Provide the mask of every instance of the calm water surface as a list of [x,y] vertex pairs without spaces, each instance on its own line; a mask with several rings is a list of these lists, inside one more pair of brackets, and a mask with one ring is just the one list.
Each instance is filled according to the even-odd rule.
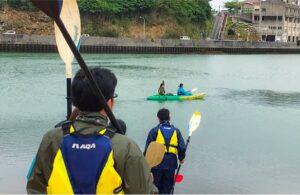
[[[171,110],[171,119],[174,125],[181,129],[183,136],[187,138],[187,128],[189,119],[194,111],[201,111],[203,116],[200,128],[193,134],[187,156],[186,163],[182,168],[184,179],[182,183],[176,185],[175,193],[300,193],[300,84],[300,55],[112,55],[83,55],[89,66],[100,65],[112,69],[118,78],[117,92],[119,96],[117,100],[114,112],[117,117],[125,120],[128,128],[128,136],[134,139],[142,149],[149,129],[157,124],[156,113],[159,108],[165,107]],[[57,54],[20,54],[0,53],[0,193],[25,193],[26,176],[28,168],[44,133],[65,117],[66,113],[65,88],[65,71],[64,66]],[[179,83],[183,82],[187,89],[197,87],[199,91],[207,92],[208,96],[204,101],[161,102],[146,101],[146,97],[155,93],[162,80],[165,81],[167,92],[175,92]],[[78,65],[75,65],[73,71],[78,70]]]

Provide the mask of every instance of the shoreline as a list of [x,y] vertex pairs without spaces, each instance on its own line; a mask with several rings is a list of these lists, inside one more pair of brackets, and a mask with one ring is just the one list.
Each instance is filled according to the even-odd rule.
[[[269,42],[257,42],[235,41],[204,40],[190,40],[168,39],[145,39],[123,38],[95,37],[82,37],[80,51],[83,53],[114,53],[159,54],[300,54],[300,47],[295,43]],[[57,52],[56,44],[54,36],[26,35],[0,35],[0,52],[25,52],[27,53],[38,52],[46,53]]]

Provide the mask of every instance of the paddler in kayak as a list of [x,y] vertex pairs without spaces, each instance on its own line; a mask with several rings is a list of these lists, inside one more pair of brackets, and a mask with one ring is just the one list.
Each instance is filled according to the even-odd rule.
[[170,123],[170,112],[167,108],[162,108],[157,112],[157,116],[159,121],[159,124],[152,128],[149,133],[147,139],[145,147],[145,152],[152,141],[155,141],[166,146],[166,151],[162,162],[157,166],[152,168],[151,172],[152,172],[154,179],[154,183],[159,190],[159,194],[170,194],[172,188],[174,184],[174,177],[175,171],[178,166],[178,159],[181,164],[184,163],[186,147],[184,140],[179,129],[174,126]]
[[158,94],[161,95],[166,95],[165,92],[165,88],[164,79],[160,85],[159,89],[158,90]]
[[177,94],[179,96],[189,96],[194,95],[192,93],[188,91],[183,88],[183,83],[180,83],[178,87]]
[[167,93],[166,94],[165,89],[164,79],[160,85],[159,89],[158,90],[158,95],[163,96],[172,96],[175,95],[171,93]]

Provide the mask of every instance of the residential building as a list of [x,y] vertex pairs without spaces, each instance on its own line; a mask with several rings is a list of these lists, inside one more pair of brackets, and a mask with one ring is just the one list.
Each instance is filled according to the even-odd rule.
[[260,35],[262,41],[268,41],[291,42],[295,42],[300,41],[300,0],[245,0],[242,5],[242,14],[247,15],[251,18],[253,26],[256,28]]

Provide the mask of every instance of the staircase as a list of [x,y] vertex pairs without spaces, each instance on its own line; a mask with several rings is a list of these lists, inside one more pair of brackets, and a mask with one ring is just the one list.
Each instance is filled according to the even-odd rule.
[[214,40],[221,40],[225,37],[223,37],[225,26],[226,21],[227,17],[227,13],[223,11],[220,12],[215,16],[214,25],[213,29],[211,33],[210,38]]

